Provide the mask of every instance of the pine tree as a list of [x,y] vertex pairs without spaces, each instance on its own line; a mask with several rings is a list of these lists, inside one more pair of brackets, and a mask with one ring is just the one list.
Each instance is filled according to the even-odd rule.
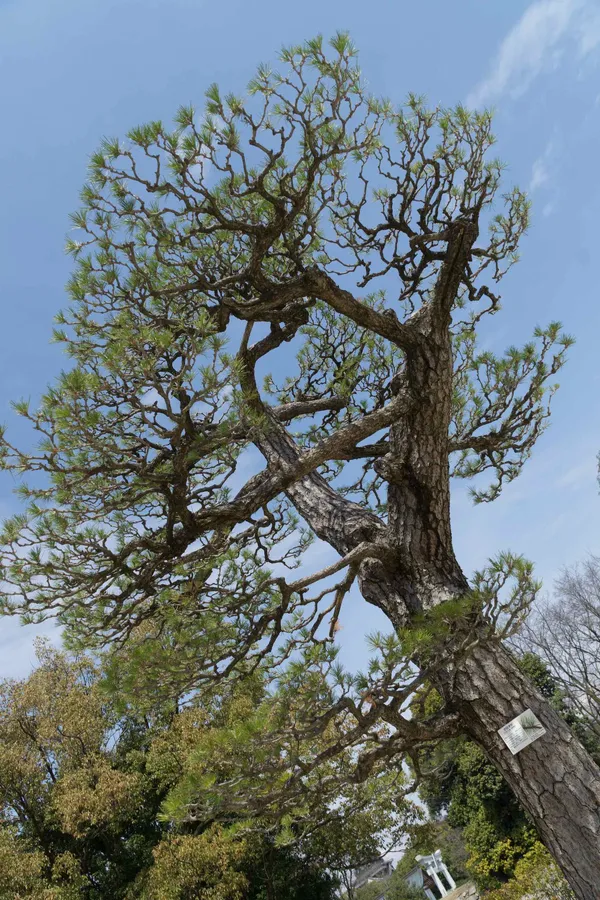
[[[493,502],[522,468],[547,422],[556,377],[571,341],[556,322],[537,329],[529,342],[498,355],[477,345],[481,324],[501,307],[496,285],[514,261],[529,219],[529,202],[517,187],[501,193],[501,163],[488,155],[494,141],[488,112],[429,108],[412,94],[402,109],[368,94],[349,37],[338,33],[328,50],[319,38],[281,52],[281,71],[261,65],[244,98],[209,88],[205,116],[182,107],[172,130],[157,121],[131,130],[126,141],[106,139],[94,157],[69,248],[78,262],[69,286],[73,305],[59,317],[56,339],[64,342],[73,364],[46,393],[38,410],[16,404],[42,438],[36,452],[25,453],[3,441],[5,468],[35,475],[20,487],[27,509],[5,524],[2,542],[4,608],[33,620],[56,613],[75,642],[131,648],[131,684],[147,682],[157,691],[190,690],[259,670],[273,685],[270,699],[214,746],[233,766],[218,784],[198,783],[198,802],[186,804],[190,820],[240,814],[310,818],[311,795],[334,798],[338,789],[393,767],[408,753],[418,773],[419,748],[462,732],[478,743],[510,785],[581,900],[592,900],[600,871],[599,770],[551,706],[518,668],[501,641],[520,622],[538,590],[530,562],[503,552],[469,582],[454,554],[450,523],[450,478],[478,479],[473,500]],[[364,600],[388,616],[392,633],[373,636],[372,664],[360,677],[342,670],[336,659],[335,641],[345,598],[356,584]],[[513,758],[497,730],[528,707],[541,719],[547,733]],[[427,682],[444,700],[434,713],[407,714],[416,690]],[[293,573],[294,565],[309,565],[315,536],[336,552],[333,563]]]

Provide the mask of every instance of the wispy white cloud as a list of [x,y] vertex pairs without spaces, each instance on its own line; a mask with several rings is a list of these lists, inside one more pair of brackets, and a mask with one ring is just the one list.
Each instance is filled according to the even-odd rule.
[[518,96],[526,91],[535,78],[543,72],[557,67],[569,42],[574,43],[576,55],[580,57],[590,54],[600,43],[600,17],[594,0],[536,0],[525,12],[501,43],[494,62],[488,74],[472,92],[467,99],[467,106],[476,107],[492,104],[503,94],[508,93],[512,96]]
[[534,161],[529,186],[529,192],[532,192],[549,183],[551,178],[551,158],[554,148],[553,142],[549,141],[541,155]]
[[[546,194],[545,202],[541,210],[542,217],[547,218],[554,211],[558,194],[558,188],[556,176],[556,158],[557,150],[554,140],[549,140],[543,152],[533,162],[528,189],[530,194],[543,190]],[[548,189],[551,193],[548,199]]]
[[583,57],[587,56],[595,50],[600,44],[600,10],[595,5],[592,7],[587,6],[578,26],[578,33],[577,37],[578,41],[579,55]]
[[561,141],[549,140],[543,151],[533,162],[528,187],[528,191],[530,195],[541,191],[544,203],[541,209],[542,216],[546,218],[554,212],[560,192],[560,178],[557,177],[560,171]]
[[529,191],[534,191],[549,181],[550,176],[548,167],[546,161],[542,158],[538,158],[534,163],[532,169],[532,174],[529,186]]
[[595,487],[597,476],[597,462],[595,454],[587,454],[582,462],[577,464],[566,470],[564,474],[558,478],[556,483],[557,487],[562,488],[577,489]]

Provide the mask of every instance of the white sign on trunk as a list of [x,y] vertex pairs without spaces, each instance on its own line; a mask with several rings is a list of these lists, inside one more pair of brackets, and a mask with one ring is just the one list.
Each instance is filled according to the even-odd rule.
[[527,709],[522,713],[497,731],[513,755],[515,755],[547,732],[544,727],[531,710]]

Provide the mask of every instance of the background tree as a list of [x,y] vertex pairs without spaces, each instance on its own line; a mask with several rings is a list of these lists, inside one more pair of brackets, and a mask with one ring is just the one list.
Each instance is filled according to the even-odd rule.
[[370,882],[360,888],[356,892],[356,900],[422,900],[424,895],[422,890],[409,887],[402,878],[397,877],[394,871],[388,878]]
[[487,894],[487,900],[573,900],[574,896],[555,863],[542,845],[538,843],[516,864],[514,877],[504,886]]
[[[536,329],[533,339],[498,356],[476,347],[481,320],[500,309],[495,284],[513,262],[528,221],[528,199],[516,188],[503,195],[503,212],[491,210],[500,189],[501,164],[487,156],[493,140],[489,114],[428,108],[413,95],[402,110],[368,95],[347,36],[339,34],[326,52],[320,38],[282,52],[282,72],[261,65],[244,98],[209,89],[205,117],[183,107],[172,130],[157,122],[131,130],[127,141],[107,140],[95,156],[70,248],[78,260],[70,285],[72,307],[59,317],[57,335],[74,363],[48,391],[37,410],[16,404],[42,438],[32,455],[3,442],[6,469],[48,476],[22,483],[26,510],[4,524],[2,545],[4,609],[35,619],[56,613],[79,642],[120,644],[145,627],[140,659],[169,632],[179,651],[157,685],[182,690],[261,667],[274,689],[243,767],[258,770],[201,795],[189,818],[212,819],[206,799],[217,799],[218,816],[300,811],[311,789],[333,798],[335,782],[359,782],[426,744],[464,732],[482,747],[526,808],[579,898],[593,898],[600,868],[600,772],[551,706],[520,671],[501,642],[538,592],[529,563],[503,553],[469,583],[454,554],[450,524],[450,477],[484,478],[473,499],[492,501],[520,471],[548,420],[548,404],[570,340],[555,323]],[[345,597],[354,585],[389,618],[392,634],[374,637],[374,659],[361,677],[342,672],[333,645]],[[528,706],[542,719],[548,734],[513,758],[497,730]],[[337,560],[319,571],[291,573],[315,535],[337,552]],[[408,716],[411,697],[424,681],[434,685],[445,704],[429,717]]]
[[99,662],[84,656],[73,656],[39,643],[39,665],[28,678],[0,685],[0,897],[32,897],[40,900],[86,898],[200,898],[222,900],[332,900],[339,880],[332,874],[378,856],[381,837],[393,838],[405,822],[414,819],[410,805],[393,796],[391,779],[387,791],[368,781],[339,801],[334,811],[324,807],[309,833],[288,836],[281,827],[277,833],[254,820],[251,831],[242,831],[236,821],[205,826],[173,821],[162,810],[167,797],[182,783],[199,777],[197,758],[224,725],[240,728],[260,692],[255,680],[250,679],[237,691],[187,699],[187,706],[178,709],[172,701],[137,711],[127,697],[116,695]]
[[564,696],[564,702],[572,709],[574,719],[581,718],[587,723],[587,741],[593,741],[596,747],[600,746],[600,558],[591,555],[583,564],[566,569],[556,583],[552,598],[539,603],[520,637],[519,646],[531,646],[546,660]]
[[378,880],[366,884],[357,889],[352,895],[353,900],[380,900],[383,894],[384,888],[388,886],[383,884]]
[[98,691],[98,670],[89,658],[71,659],[41,643],[38,647],[39,667],[26,680],[5,682],[0,687],[0,819],[3,843],[15,854],[15,867],[35,872],[37,888],[30,886],[31,896],[43,895],[58,896],[123,897],[125,887],[141,867],[152,861],[151,850],[163,831],[156,818],[162,798],[154,783],[146,777],[139,749],[141,730],[135,743],[127,722],[117,716]]
[[327,824],[311,833],[303,845],[304,852],[310,859],[321,862],[322,867],[333,874],[341,887],[341,893],[349,900],[358,900],[359,894],[355,888],[357,871],[362,867],[378,860],[389,851],[399,849],[406,844],[407,834],[422,817],[418,808],[404,798],[404,777],[384,775],[367,781],[363,784],[342,791],[328,811]]
[[127,896],[147,900],[183,900],[188,897],[197,900],[302,900],[334,900],[336,884],[332,877],[321,867],[319,861],[309,859],[289,848],[279,848],[261,834],[243,838],[233,837],[223,828],[215,825],[199,834],[171,834],[158,844],[154,851],[153,863],[138,878]]

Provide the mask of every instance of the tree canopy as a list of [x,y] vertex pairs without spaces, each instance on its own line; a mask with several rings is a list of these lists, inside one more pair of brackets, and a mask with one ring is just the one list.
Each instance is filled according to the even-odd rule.
[[574,718],[583,717],[595,733],[596,745],[600,744],[600,632],[598,626],[600,619],[600,558],[592,554],[579,564],[563,571],[554,588],[553,596],[537,604],[519,640],[519,645],[533,647],[549,664],[553,677],[557,681]]
[[198,778],[198,755],[211,734],[225,722],[240,724],[252,702],[246,694],[217,698],[201,706],[199,699],[182,709],[172,705],[143,712],[128,704],[125,710],[108,688],[100,665],[88,656],[75,656],[38,644],[38,666],[27,679],[0,684],[0,896],[63,900],[113,898],[117,900],[184,900],[331,900],[343,874],[379,856],[384,837],[396,843],[416,814],[403,801],[368,784],[352,802],[348,797],[309,833],[290,835],[272,832],[255,821],[250,832],[233,819],[221,825],[194,826],[170,816],[168,799],[192,773]]
[[[112,646],[123,685],[167,698],[257,675],[269,690],[241,727],[222,729],[212,751],[224,759],[220,782],[196,781],[199,796],[181,795],[190,822],[207,823],[242,815],[309,820],[318,807],[371,778],[398,777],[407,752],[417,773],[422,747],[466,730],[483,744],[543,827],[545,839],[580,881],[593,865],[591,843],[580,866],[565,856],[564,815],[537,807],[546,793],[533,783],[546,769],[533,761],[524,780],[496,734],[526,698],[536,709],[543,701],[500,646],[538,594],[530,562],[506,552],[468,580],[454,554],[450,523],[450,478],[474,479],[473,500],[491,502],[520,471],[547,424],[555,380],[571,341],[557,322],[538,327],[530,340],[499,355],[477,344],[482,322],[501,308],[496,285],[514,262],[529,219],[529,201],[518,188],[502,189],[489,112],[434,108],[412,94],[402,108],[368,93],[349,36],[338,33],[327,46],[318,38],[282,51],[280,70],[261,64],[243,97],[209,88],[204,114],[181,107],[172,129],[157,121],[132,129],[126,139],[106,139],[93,158],[69,248],[76,261],[69,287],[72,305],[59,316],[55,335],[73,362],[33,410],[24,401],[14,405],[39,434],[38,448],[28,453],[2,438],[2,465],[25,476],[19,489],[26,509],[4,523],[1,542],[3,609],[34,621],[57,614],[73,647]],[[345,672],[337,660],[336,638],[352,588],[388,616],[391,631],[371,637],[372,657],[365,673]],[[561,736],[553,745],[581,777],[592,810],[597,792],[596,769],[548,705],[543,713]],[[412,703],[422,685],[435,685],[444,702],[426,714]],[[332,550],[322,567],[314,563],[316,537]],[[512,683],[512,697],[493,688],[500,680]]]

